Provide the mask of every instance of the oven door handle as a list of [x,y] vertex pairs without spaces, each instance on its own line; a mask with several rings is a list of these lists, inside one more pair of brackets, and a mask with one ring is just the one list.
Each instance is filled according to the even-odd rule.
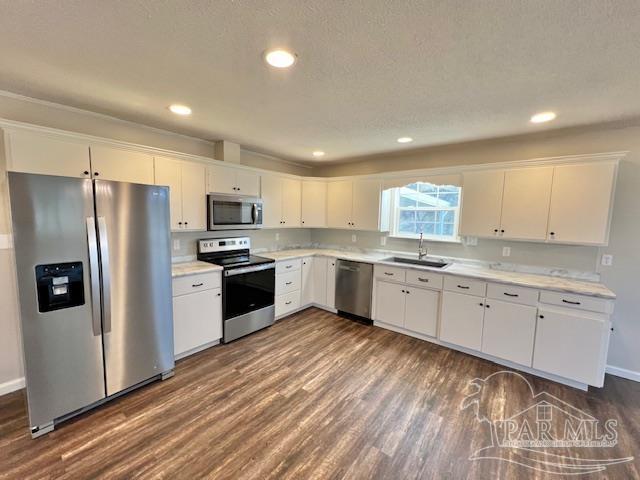
[[247,267],[228,270],[225,270],[224,273],[225,277],[227,277],[256,272],[272,269],[275,269],[275,262],[273,263],[269,263],[261,265]]

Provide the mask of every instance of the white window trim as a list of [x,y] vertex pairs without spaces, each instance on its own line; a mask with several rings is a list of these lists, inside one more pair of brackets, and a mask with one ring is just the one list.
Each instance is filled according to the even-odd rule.
[[[398,206],[399,188],[393,188],[390,201],[390,211],[391,215],[390,222],[390,234],[388,235],[390,238],[411,239],[419,239],[420,235],[418,234],[411,235],[399,233],[397,229],[399,208]],[[457,209],[459,214],[455,216],[454,229],[455,235],[452,237],[436,236],[425,234],[423,234],[423,239],[431,242],[454,243],[458,244],[462,243],[462,239],[459,233],[459,225],[461,209],[460,204]]]

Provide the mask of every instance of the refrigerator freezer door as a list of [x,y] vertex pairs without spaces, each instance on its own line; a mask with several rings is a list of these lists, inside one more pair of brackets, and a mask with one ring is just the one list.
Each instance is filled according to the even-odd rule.
[[96,180],[95,185],[96,213],[99,233],[98,237],[101,262],[103,302],[103,320],[107,395],[112,395],[174,368],[169,203],[169,192],[167,187],[162,187]]
[[[100,304],[99,291],[91,291],[90,238],[96,233],[87,229],[93,214],[93,192],[91,180],[9,172],[9,181],[19,294],[29,413],[32,428],[43,425],[104,398],[105,390],[101,330],[94,331],[92,320],[92,306]],[[83,290],[69,297],[72,288]]]

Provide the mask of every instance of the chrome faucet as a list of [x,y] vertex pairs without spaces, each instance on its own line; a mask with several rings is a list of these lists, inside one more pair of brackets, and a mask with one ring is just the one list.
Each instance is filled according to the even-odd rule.
[[423,257],[427,256],[427,249],[423,247],[423,233],[421,232],[420,234],[418,248],[418,258],[420,261]]

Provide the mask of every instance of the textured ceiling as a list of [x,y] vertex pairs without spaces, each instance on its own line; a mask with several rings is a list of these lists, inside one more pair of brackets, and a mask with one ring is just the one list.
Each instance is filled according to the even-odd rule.
[[[10,1],[0,1],[0,89],[90,110],[207,139],[229,139],[256,150],[295,160],[312,161],[311,152],[317,148],[328,152],[323,162],[379,152],[530,132],[545,129],[631,118],[640,115],[640,1],[636,0],[400,0],[164,1],[152,0]],[[287,46],[299,54],[299,62],[287,72],[270,69],[260,60],[265,48]],[[532,113],[542,110],[557,110],[559,118],[550,124],[534,126],[527,122]],[[195,113],[189,118],[175,117],[165,109],[172,102],[188,103]],[[404,147],[397,144],[395,138],[408,135],[416,141]]]

